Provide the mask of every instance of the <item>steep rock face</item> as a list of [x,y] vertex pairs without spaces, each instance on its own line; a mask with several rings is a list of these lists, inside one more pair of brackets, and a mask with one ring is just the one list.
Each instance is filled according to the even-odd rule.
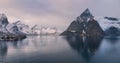
[[104,32],[96,20],[92,19],[94,20],[90,20],[87,24],[86,34],[89,36],[103,36],[104,34]]
[[0,32],[3,32],[8,33],[8,31],[7,31],[6,27],[9,23],[7,18],[5,14],[0,14]]
[[111,27],[105,31],[106,35],[109,36],[119,36],[120,34],[120,29],[112,26],[113,27]]
[[93,17],[88,8],[80,15],[80,17],[84,22],[88,22],[89,21],[91,17]]
[[73,21],[70,25],[67,30],[71,32],[83,33],[82,32],[81,30],[83,30],[83,27],[79,25],[79,23],[75,21]]
[[5,26],[9,23],[7,18],[5,14],[0,14],[0,26],[5,25]]
[[21,33],[16,25],[12,24],[8,24],[7,29],[10,33],[15,34],[20,34]]
[[83,26],[80,26],[83,24],[79,25],[80,24],[76,21],[73,21],[70,25],[67,30],[60,34],[62,35],[71,36],[75,34],[79,34],[79,36],[82,32],[83,28]]
[[61,35],[68,36],[77,35],[81,35],[84,36],[82,35],[89,36],[103,36],[104,34],[103,30],[102,29],[98,23],[94,18],[90,12],[89,9],[86,9],[81,15],[77,17],[75,21],[73,21],[65,32],[61,33]]

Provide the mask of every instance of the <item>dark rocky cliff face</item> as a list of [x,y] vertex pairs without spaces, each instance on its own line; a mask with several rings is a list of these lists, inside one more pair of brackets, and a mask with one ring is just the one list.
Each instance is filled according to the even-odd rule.
[[104,36],[104,33],[102,29],[98,23],[94,18],[90,12],[89,9],[86,9],[81,15],[76,18],[77,19],[73,21],[70,25],[67,30],[62,33],[61,34],[61,35],[66,36],[80,35],[82,36],[86,35],[84,36]]
[[65,32],[61,33],[61,35],[72,36],[77,34],[78,35],[82,34],[83,27],[81,22],[80,25],[77,21],[73,21]]
[[89,21],[87,24],[86,34],[89,36],[104,36],[104,32],[96,20],[92,19],[94,20]]
[[119,29],[115,27],[110,27],[109,29],[105,31],[105,34],[108,36],[119,36],[120,34],[120,29]]
[[2,28],[2,25],[5,26],[10,23],[8,21],[8,20],[5,14],[0,14],[0,25]]

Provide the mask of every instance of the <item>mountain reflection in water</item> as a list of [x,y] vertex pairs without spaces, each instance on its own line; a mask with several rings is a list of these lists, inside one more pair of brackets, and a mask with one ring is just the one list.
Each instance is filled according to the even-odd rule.
[[99,47],[101,43],[101,40],[104,38],[100,37],[82,37],[78,36],[74,36],[72,37],[66,37],[67,40],[70,46],[80,54],[87,60],[88,60],[92,57],[90,56],[93,56]]
[[95,37],[82,37],[78,36],[70,37],[52,36],[29,36],[28,38],[20,41],[11,41],[7,42],[3,41],[0,41],[0,63],[120,63],[120,59],[119,61],[120,55],[120,37],[115,38],[111,38],[103,37],[105,38]]

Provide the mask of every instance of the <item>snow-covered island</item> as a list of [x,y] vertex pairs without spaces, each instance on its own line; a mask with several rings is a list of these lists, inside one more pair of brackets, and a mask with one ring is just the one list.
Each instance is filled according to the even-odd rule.
[[20,40],[26,38],[26,35],[21,31],[19,30],[23,28],[21,26],[20,23],[19,25],[20,21],[18,21],[14,23],[9,23],[9,22],[5,14],[0,14],[0,40]]

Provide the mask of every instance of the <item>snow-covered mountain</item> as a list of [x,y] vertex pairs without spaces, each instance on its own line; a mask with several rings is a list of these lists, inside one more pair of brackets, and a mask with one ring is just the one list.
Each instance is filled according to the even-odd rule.
[[9,23],[7,18],[5,14],[1,13],[3,14],[0,14],[0,26],[4,25],[5,26]]
[[[0,40],[17,40],[26,38],[26,36],[20,29],[22,28],[19,28],[23,26],[24,25],[21,26],[17,26],[21,24],[18,22],[18,21],[14,23],[9,23],[7,18],[5,14],[0,14]],[[18,23],[19,23],[19,24],[18,25]]]
[[[107,17],[112,19],[108,19],[105,17],[95,17],[95,18],[98,22],[103,30],[105,31],[111,27],[115,27],[120,29],[120,20],[116,18],[109,17]],[[113,21],[113,19],[114,19],[114,20]]]
[[16,22],[9,24],[6,26],[7,30],[11,33],[16,34],[27,34],[28,32],[29,26],[24,24],[20,21],[16,21]]
[[13,23],[9,23],[9,22],[6,15],[4,14],[0,14],[0,32],[6,33],[9,34],[7,33],[18,34],[24,34],[28,33],[29,26],[25,24],[24,25],[21,21],[17,21]]
[[103,30],[107,36],[119,36],[120,34],[120,20],[118,18],[108,17],[99,17],[95,18],[98,22]]
[[15,22],[17,27],[18,27],[18,30],[25,34],[28,34],[29,32],[29,26],[25,24],[20,21],[16,21],[18,22]]

